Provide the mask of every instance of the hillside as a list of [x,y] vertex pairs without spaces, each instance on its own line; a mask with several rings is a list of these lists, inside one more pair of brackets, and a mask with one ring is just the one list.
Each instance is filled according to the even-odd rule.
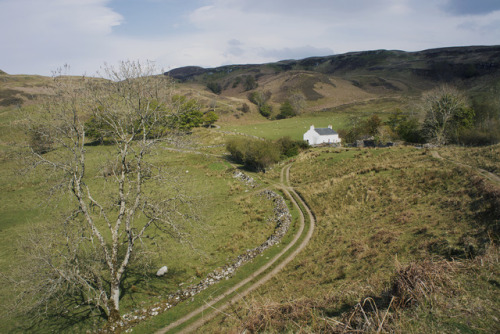
[[[402,144],[383,148],[323,147],[308,148],[260,173],[248,169],[232,160],[225,149],[229,140],[256,137],[274,140],[286,136],[299,140],[311,124],[343,130],[372,116],[378,116],[385,131],[390,127],[384,122],[398,110],[409,115],[425,91],[446,83],[464,90],[483,121],[496,126],[500,115],[500,46],[448,48],[413,52],[378,50],[255,65],[234,65],[215,68],[185,67],[166,73],[177,80],[173,91],[201,104],[201,111],[214,110],[218,115],[217,128],[199,127],[184,133],[180,141],[161,140],[147,160],[153,172],[172,175],[173,183],[156,183],[164,177],[147,176],[148,199],[168,198],[169,194],[181,191],[192,206],[192,219],[183,227],[189,236],[186,242],[179,243],[175,235],[154,230],[143,240],[141,256],[123,283],[121,315],[132,320],[133,333],[152,333],[199,307],[207,307],[201,318],[208,321],[196,332],[387,332],[414,333],[499,332],[500,271],[498,245],[500,234],[499,144],[479,147],[455,146],[425,148]],[[23,271],[21,264],[36,263],[38,249],[50,252],[50,247],[25,247],[23,242],[51,240],[49,233],[74,207],[60,183],[64,173],[52,170],[32,172],[29,167],[32,156],[27,150],[29,118],[41,113],[38,97],[48,94],[52,79],[44,76],[10,75],[0,71],[0,280],[0,332],[97,332],[106,322],[100,310],[69,303],[68,311],[36,322],[32,313],[12,313],[17,292],[10,277],[22,277],[17,282],[33,282],[25,277],[37,277],[37,270]],[[202,281],[209,280],[250,250],[262,246],[277,229],[276,216],[283,213],[268,195],[271,189],[284,198],[292,216],[290,228],[281,241],[241,266],[232,278],[222,278],[202,292],[171,303],[172,298]],[[116,143],[95,143],[85,145],[87,183],[98,199],[113,201],[111,174],[116,172]],[[300,115],[286,119],[264,118],[249,99],[249,92],[268,92],[275,117],[283,102],[298,92],[305,97],[305,108]],[[243,297],[209,321],[211,308],[206,305],[242,282],[246,284],[231,293]],[[50,159],[62,155],[60,146],[41,155]],[[168,275],[156,277],[157,269],[168,264]],[[282,266],[278,254],[286,254],[288,261]],[[272,272],[276,272],[260,285],[257,281]],[[309,210],[313,218],[301,218]],[[32,255],[30,263],[23,254]]]
[[232,99],[233,103],[245,103],[249,91],[271,91],[271,104],[277,106],[294,92],[301,92],[307,100],[306,112],[324,110],[354,103],[364,102],[381,98],[416,98],[423,92],[442,84],[450,84],[466,90],[474,97],[483,100],[495,95],[500,87],[500,46],[470,46],[427,50],[416,52],[409,52],[390,50],[380,50],[349,53],[324,57],[313,57],[300,60],[286,60],[274,63],[249,65],[231,65],[214,68],[204,68],[192,66],[174,69],[165,73],[185,85],[195,84],[201,87],[211,86],[221,100]]
[[[400,147],[396,149],[358,149],[344,150],[327,148],[311,150],[297,158],[290,170],[291,184],[302,196],[316,216],[316,230],[307,248],[275,278],[200,328],[200,332],[239,332],[372,333],[376,332],[415,333],[498,332],[499,284],[498,240],[499,236],[499,185],[483,179],[472,170],[448,160],[439,159],[432,152]],[[478,149],[449,148],[442,153],[465,164],[498,167],[500,146]]]

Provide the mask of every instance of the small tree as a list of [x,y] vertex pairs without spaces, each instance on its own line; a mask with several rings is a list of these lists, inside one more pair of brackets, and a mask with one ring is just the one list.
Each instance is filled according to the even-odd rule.
[[200,127],[203,123],[203,113],[201,110],[201,105],[197,101],[193,99],[189,99],[188,100],[186,96],[176,95],[172,98],[172,105],[175,111],[175,124],[172,126],[188,131],[195,127]]
[[277,117],[279,119],[283,119],[292,117],[296,115],[296,114],[290,101],[287,100],[281,104],[280,108],[280,112]]
[[264,92],[260,91],[255,91],[249,94],[248,98],[252,103],[256,104],[258,108],[260,113],[265,117],[269,117],[271,115],[272,111],[272,106],[267,102],[271,99],[272,94],[269,90]]
[[457,139],[460,130],[466,128],[470,128],[473,124],[475,113],[469,106],[467,100],[463,94],[456,89],[448,86],[442,86],[424,95],[421,106],[425,114],[425,119],[423,125],[423,130],[425,135],[428,140],[438,145],[443,145],[449,142]]
[[217,82],[212,81],[207,84],[207,88],[215,94],[220,95],[222,91],[222,86]]
[[302,113],[306,106],[306,100],[305,95],[300,92],[296,92],[298,91],[292,93],[288,100],[291,105],[295,115],[299,115]]
[[205,126],[210,127],[218,120],[218,115],[213,111],[209,111],[203,115],[203,122]]
[[258,85],[256,81],[254,76],[250,76],[250,75],[245,77],[244,86],[245,91],[249,91],[258,87]]
[[51,135],[48,131],[48,129],[40,125],[36,125],[29,128],[28,132],[29,140],[29,145],[32,150],[34,154],[44,154],[52,150],[54,142],[51,137]]
[[364,132],[371,136],[374,136],[378,134],[379,127],[382,125],[382,122],[378,115],[374,114],[371,117],[364,121]]

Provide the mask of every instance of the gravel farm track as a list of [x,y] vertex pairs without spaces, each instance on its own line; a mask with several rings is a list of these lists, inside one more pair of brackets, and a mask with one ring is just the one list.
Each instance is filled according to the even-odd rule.
[[[227,291],[206,303],[202,306],[167,326],[156,332],[158,334],[166,333],[188,323],[195,317],[202,314],[202,316],[177,332],[190,333],[195,331],[206,322],[222,312],[230,306],[274,277],[304,249],[311,239],[315,225],[315,217],[307,205],[289,184],[290,169],[293,164],[288,164],[283,167],[281,171],[280,184],[276,186],[284,193],[297,209],[300,214],[300,226],[294,238],[282,251],[252,274]],[[221,305],[213,306],[235,292],[237,293]],[[290,248],[294,247],[297,241],[302,238],[301,242],[293,251],[284,257]],[[273,269],[266,273],[264,273],[278,261],[280,262]],[[256,278],[257,280],[247,287],[240,289]]]

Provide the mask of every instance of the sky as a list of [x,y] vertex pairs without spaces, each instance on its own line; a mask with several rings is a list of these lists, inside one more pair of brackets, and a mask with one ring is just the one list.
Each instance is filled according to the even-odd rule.
[[154,61],[159,70],[167,71],[182,66],[214,67],[231,64],[257,64],[289,59],[296,59],[378,49],[394,49],[408,51],[418,51],[431,48],[474,45],[500,45],[500,0],[0,0],[0,69],[10,74],[30,74],[49,75],[58,68],[68,64],[73,75],[94,75],[104,63],[113,64],[123,60]]

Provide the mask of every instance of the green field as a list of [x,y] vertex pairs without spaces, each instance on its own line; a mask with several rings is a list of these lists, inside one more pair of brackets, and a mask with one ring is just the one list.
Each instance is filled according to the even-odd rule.
[[318,128],[325,127],[332,125],[333,129],[337,130],[349,127],[349,119],[354,116],[366,118],[376,113],[382,119],[386,119],[390,113],[395,111],[401,103],[395,100],[390,99],[350,105],[333,108],[329,110],[315,113],[306,113],[293,118],[271,121],[263,120],[259,123],[245,124],[243,121],[241,125],[229,124],[221,124],[221,131],[230,131],[270,139],[277,139],[281,137],[288,136],[296,140],[302,140],[305,132],[313,125]]
[[[216,268],[228,263],[247,249],[260,245],[275,229],[266,219],[272,215],[272,202],[254,194],[253,190],[232,176],[233,167],[223,158],[195,153],[170,151],[167,147],[159,146],[149,162],[169,170],[177,179],[186,195],[191,200],[194,217],[183,229],[190,235],[182,243],[167,235],[162,237],[153,231],[152,238],[144,239],[151,265],[148,279],[132,274],[124,281],[124,291],[131,291],[135,293],[125,293],[121,303],[123,312],[153,304],[167,294],[178,290],[179,286],[195,283]],[[2,214],[0,218],[0,271],[8,276],[14,269],[18,261],[24,261],[19,251],[25,241],[25,236],[33,231],[43,232],[45,226],[60,224],[73,204],[63,193],[50,193],[50,189],[60,181],[60,174],[37,171],[27,172],[26,161],[6,156],[0,162],[0,210]],[[108,196],[107,181],[103,174],[114,150],[112,146],[88,146],[87,151],[87,171],[89,186],[97,191],[97,198]],[[29,322],[25,319],[8,316],[1,321],[0,332],[23,332]],[[168,183],[160,188],[151,183],[146,194],[159,197],[168,196],[172,189]],[[0,289],[2,308],[9,306],[13,291],[9,284],[3,284]],[[49,323],[37,325],[37,331],[47,331],[58,326],[58,320],[54,319]],[[153,276],[157,269],[167,264],[170,272],[160,279]],[[86,323],[76,324],[73,330],[89,328],[93,320]],[[216,134],[213,141],[226,141]],[[211,135],[200,133],[206,139]]]

